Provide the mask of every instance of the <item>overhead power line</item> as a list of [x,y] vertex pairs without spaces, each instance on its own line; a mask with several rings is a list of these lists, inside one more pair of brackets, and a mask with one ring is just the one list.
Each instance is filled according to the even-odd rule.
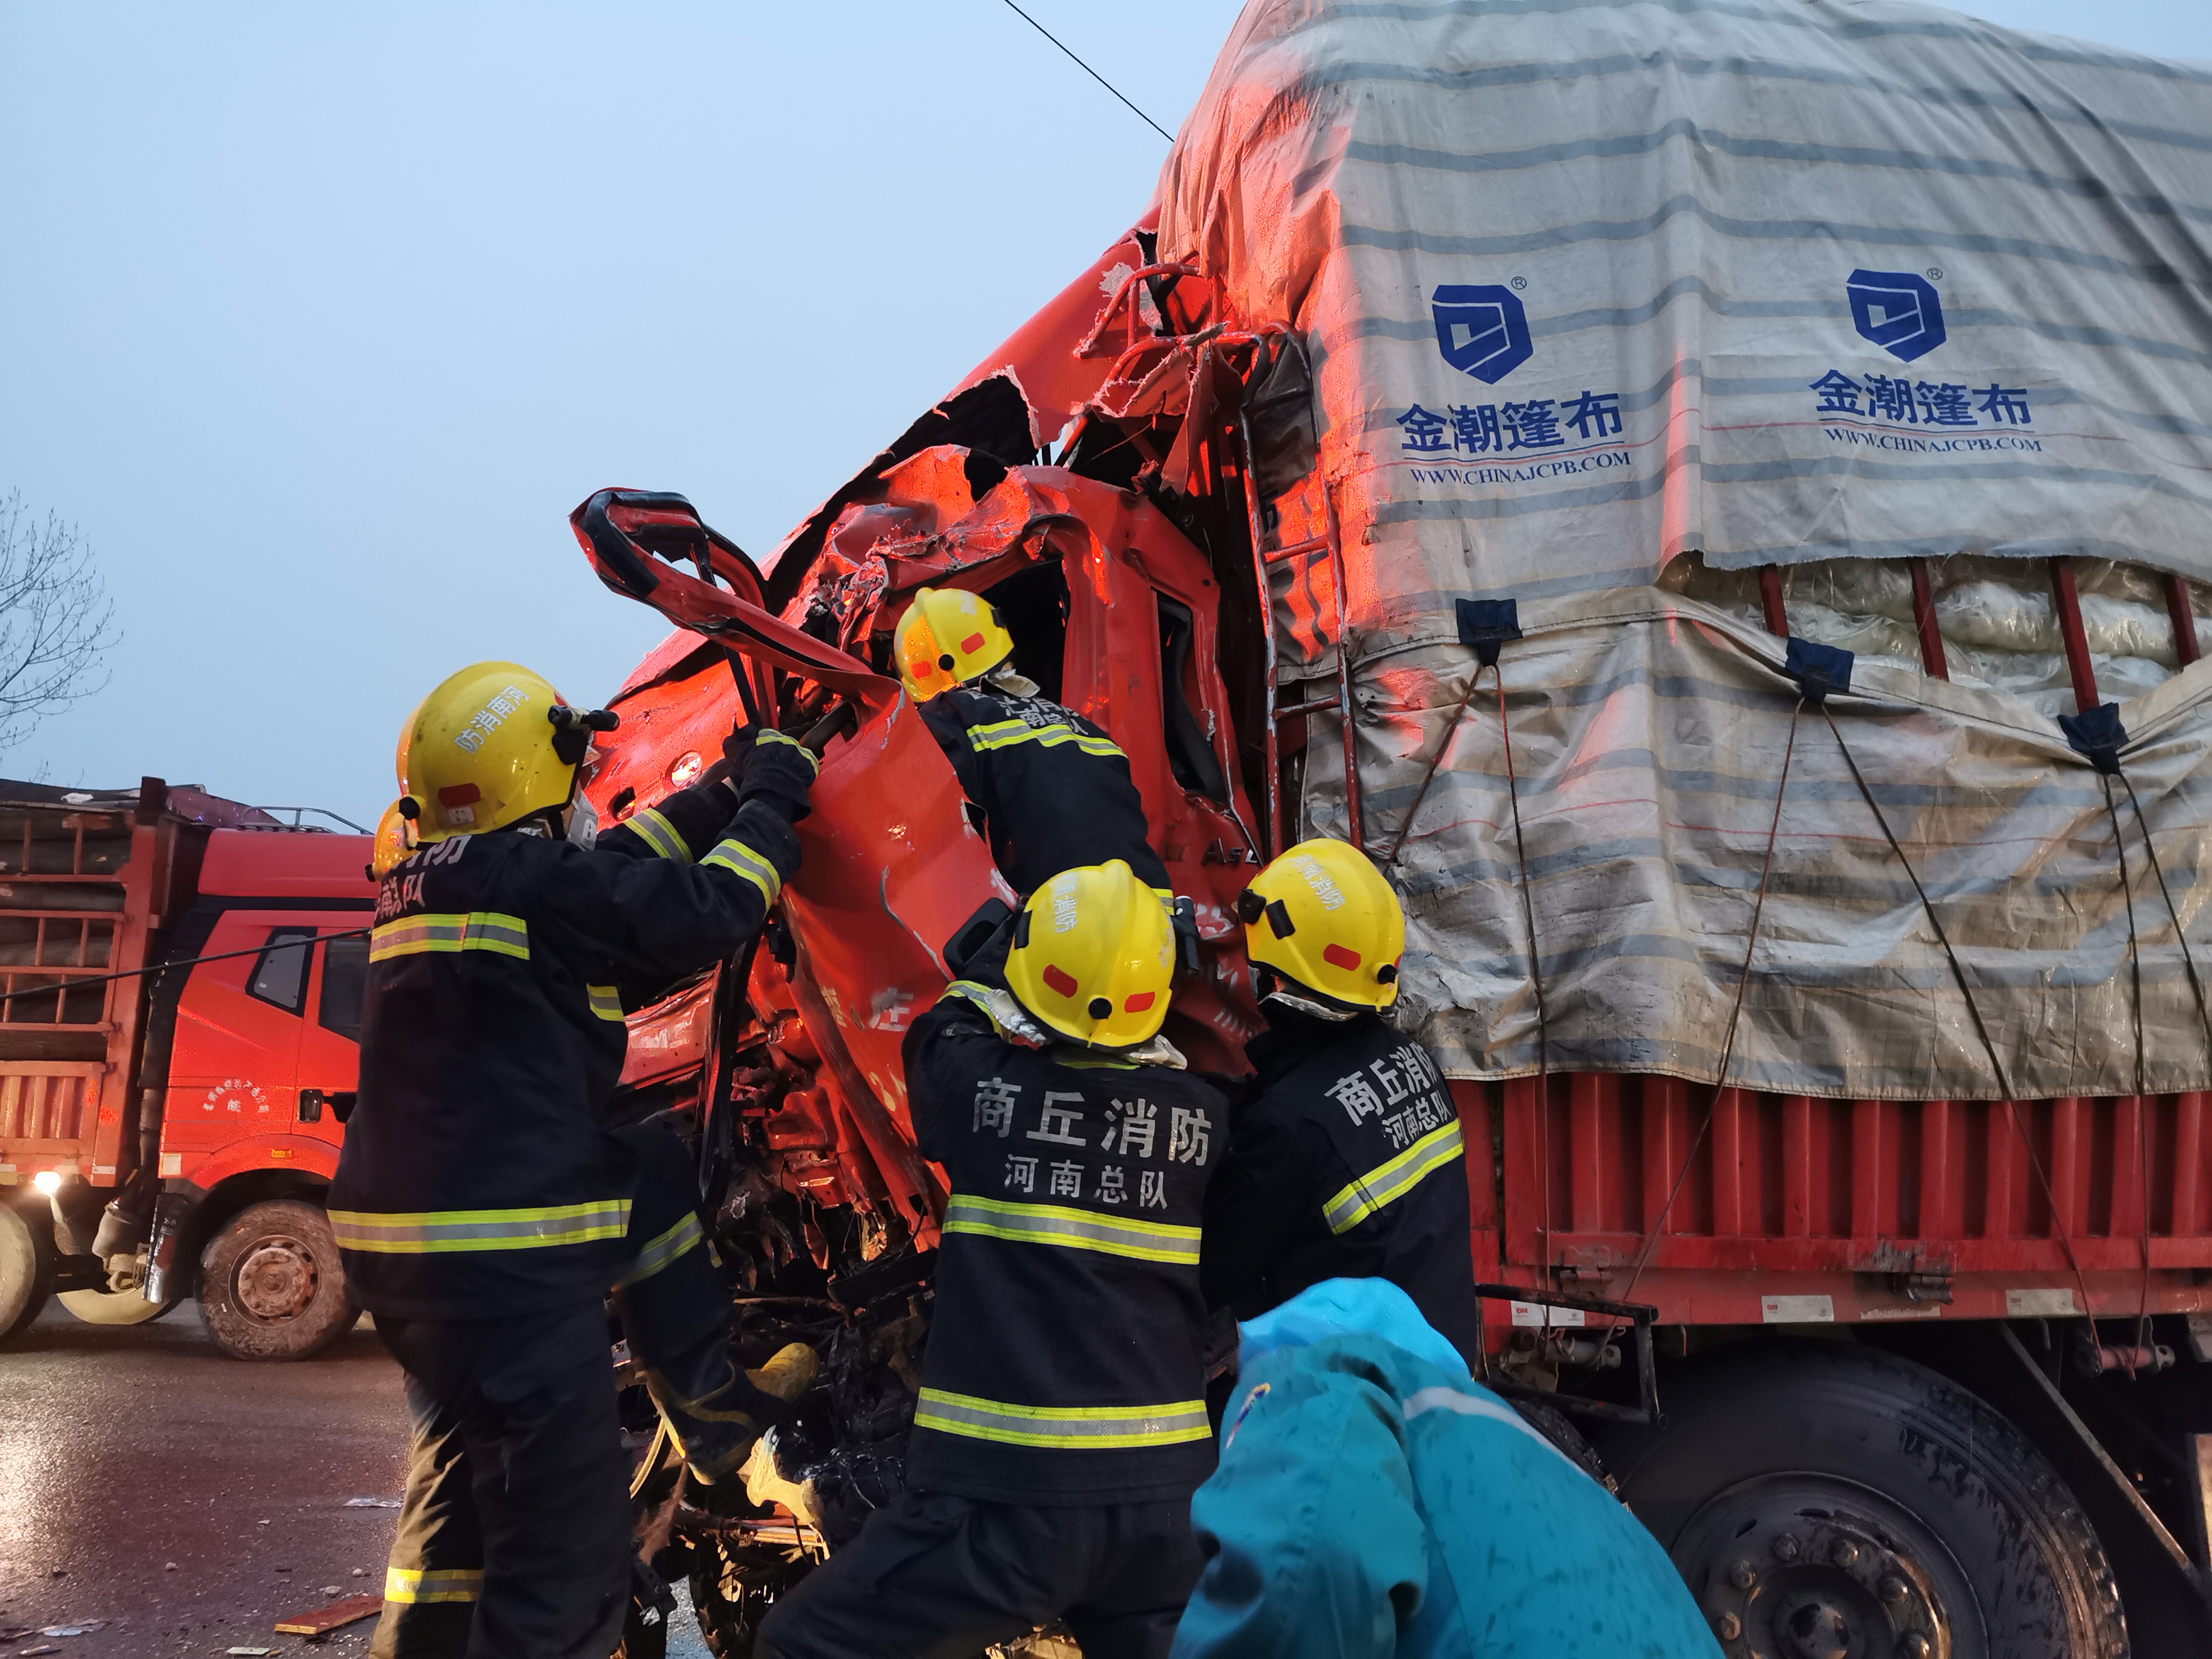
[[1006,4],[1113,95],[1172,144],[1173,137],[1030,15],[1012,0],[1004,0]]

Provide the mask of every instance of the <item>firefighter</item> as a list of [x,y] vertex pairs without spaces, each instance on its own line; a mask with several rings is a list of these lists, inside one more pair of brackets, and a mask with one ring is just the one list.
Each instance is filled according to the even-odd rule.
[[1438,1068],[1426,1050],[1386,1024],[1382,1013],[1395,1000],[1405,931],[1402,908],[1387,881],[1364,853],[1341,842],[1318,838],[1293,847],[1267,866],[1238,897],[1237,908],[1268,1029],[1247,1045],[1255,1073],[1206,1214],[1203,1274],[1208,1301],[1247,1321],[1325,1279],[1378,1277],[1396,1283],[1472,1363],[1476,1345],[1469,1208],[1461,1128]]
[[614,1129],[605,1116],[626,1049],[617,982],[662,981],[730,956],[759,927],[799,859],[793,821],[804,815],[815,762],[792,740],[765,732],[738,745],[731,780],[675,795],[594,845],[592,811],[575,787],[592,731],[612,728],[614,716],[572,709],[544,679],[512,663],[482,663],[453,675],[423,700],[402,737],[402,783],[416,848],[382,877],[371,941],[357,1099],[328,1201],[349,1289],[405,1370],[413,1428],[408,1480],[372,1652],[383,1659],[603,1659],[616,1642],[630,1595],[632,1541],[604,1305],[611,1285],[654,1398],[695,1475],[710,1481],[740,1463],[763,1424],[811,1382],[812,1353],[795,1344],[757,1373],[738,1374],[726,1354],[726,1297],[701,1241],[695,1185],[680,1142],[654,1126]]
[[904,1493],[769,1611],[756,1651],[781,1659],[973,1653],[1063,1618],[1089,1659],[1164,1656],[1200,1565],[1188,1522],[1188,1500],[1212,1466],[1201,1352],[1206,1319],[1198,1279],[1199,1224],[1224,1106],[1158,1035],[1169,1000],[1172,938],[1167,912],[1123,862],[1054,875],[1015,917],[1002,970],[955,982],[906,1036],[902,1055],[920,1151],[946,1170],[951,1188]]
[[1120,859],[1165,901],[1172,896],[1166,869],[1147,841],[1147,822],[1127,757],[1099,726],[1040,695],[1037,684],[1016,672],[1010,659],[1014,644],[990,602],[966,590],[918,588],[897,627],[894,648],[902,680],[952,765],[966,798],[981,811],[995,863],[1016,892],[1027,896],[1057,870]]

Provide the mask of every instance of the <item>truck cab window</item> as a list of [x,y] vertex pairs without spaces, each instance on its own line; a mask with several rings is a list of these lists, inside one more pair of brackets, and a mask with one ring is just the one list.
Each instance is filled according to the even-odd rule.
[[319,1025],[357,1043],[362,1025],[370,942],[363,937],[331,939],[324,945],[325,954],[318,1015]]
[[1158,600],[1162,646],[1162,700],[1165,745],[1171,771],[1179,785],[1224,805],[1228,799],[1227,782],[1209,732],[1198,720],[1184,686],[1184,670],[1189,658],[1194,633],[1193,614],[1188,607],[1163,595]]
[[281,927],[271,930],[265,946],[255,959],[247,982],[248,994],[295,1015],[301,1012],[307,988],[310,956],[316,933],[312,927]]
[[1015,672],[1037,683],[1042,696],[1056,702],[1062,696],[1064,657],[1069,599],[1066,579],[1058,562],[1036,565],[993,586],[982,596],[999,609],[1003,623],[1015,641],[1012,661]]

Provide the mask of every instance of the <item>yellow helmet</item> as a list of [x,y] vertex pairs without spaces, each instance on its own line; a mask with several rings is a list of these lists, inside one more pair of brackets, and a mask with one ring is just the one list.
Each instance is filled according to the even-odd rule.
[[1012,650],[1012,640],[1000,622],[996,607],[971,592],[923,586],[916,591],[896,629],[895,648],[900,677],[910,696],[920,702],[983,674],[1006,659]]
[[1403,912],[1396,896],[1375,865],[1363,852],[1342,842],[1316,838],[1293,846],[1267,865],[1238,896],[1237,915],[1245,925],[1247,957],[1337,1003],[1378,1011],[1395,1001],[1405,932]]
[[380,880],[389,870],[414,851],[412,826],[409,818],[403,815],[397,799],[382,814],[374,832],[368,872],[371,878]]
[[401,735],[398,754],[404,793],[416,804],[416,841],[420,844],[502,828],[538,811],[566,806],[592,729],[611,729],[614,716],[571,709],[546,679],[515,664],[495,661],[475,664],[449,677],[422,701]]
[[1048,1027],[1082,1044],[1103,1048],[1126,1048],[1146,1043],[1158,1032],[1167,1011],[1174,953],[1170,918],[1154,891],[1137,878],[1127,863],[1117,860],[1097,866],[1075,867],[1056,874],[1029,897],[1017,924],[1005,970],[1009,988],[1022,1005]]

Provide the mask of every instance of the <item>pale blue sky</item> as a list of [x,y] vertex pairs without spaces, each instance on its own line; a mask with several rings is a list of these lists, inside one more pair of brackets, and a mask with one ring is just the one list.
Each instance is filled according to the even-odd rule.
[[[538,666],[579,701],[604,696],[661,630],[589,577],[564,515],[591,489],[611,483],[686,490],[717,527],[761,552],[1091,259],[1144,206],[1166,145],[995,0],[815,4],[108,5],[85,0],[0,0],[0,484],[80,522],[100,551],[126,636],[107,689],[0,758],[0,772],[109,785],[152,772],[257,801],[323,804],[366,820],[389,798],[392,738],[416,697],[453,665],[501,654]],[[1233,0],[1025,0],[1024,4],[1170,131],[1188,111],[1238,9]],[[2163,55],[2212,59],[2212,6],[2204,0],[1982,0],[1974,15]]]

